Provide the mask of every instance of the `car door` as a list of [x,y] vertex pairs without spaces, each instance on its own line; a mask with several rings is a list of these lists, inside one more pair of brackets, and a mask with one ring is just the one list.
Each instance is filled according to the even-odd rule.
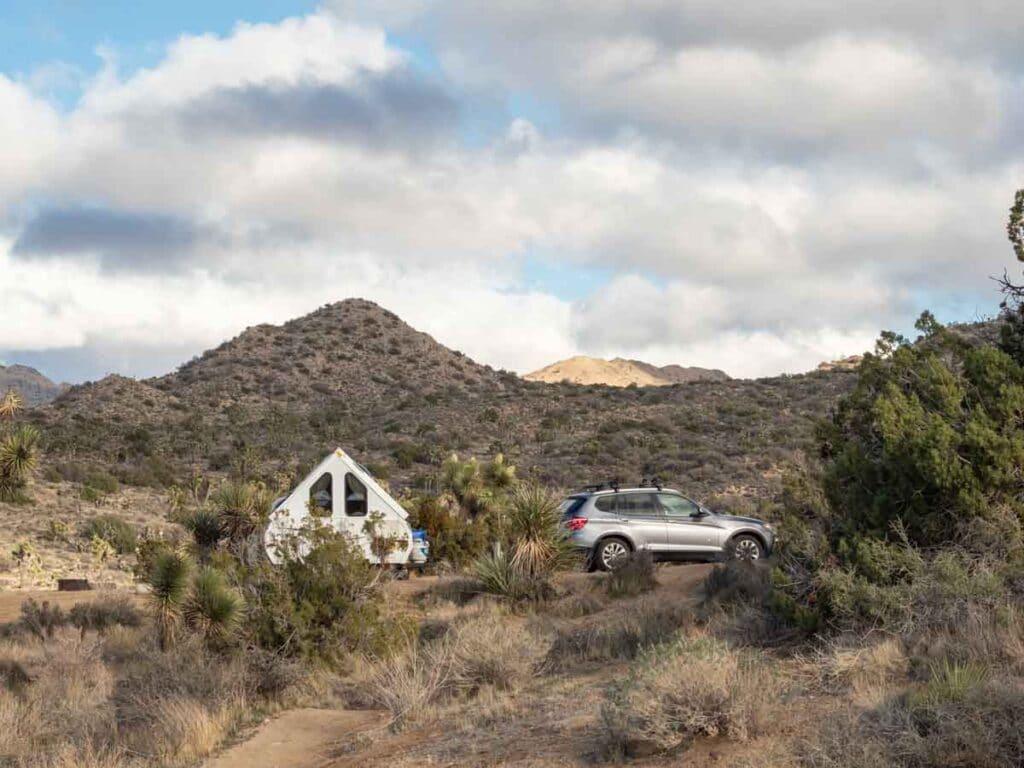
[[672,552],[713,552],[720,548],[722,529],[713,515],[701,515],[700,506],[691,500],[678,494],[666,493],[658,493],[657,501],[664,514],[666,533],[666,550]]
[[637,545],[655,551],[664,551],[667,545],[665,519],[653,493],[623,491],[604,497],[613,500],[608,504],[614,504],[614,511],[620,523],[624,525]]

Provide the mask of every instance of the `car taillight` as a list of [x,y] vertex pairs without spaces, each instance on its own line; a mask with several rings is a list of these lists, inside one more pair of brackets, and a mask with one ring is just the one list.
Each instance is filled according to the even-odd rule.
[[570,531],[579,531],[585,526],[588,521],[587,518],[579,517],[575,517],[568,520],[565,524],[566,528]]

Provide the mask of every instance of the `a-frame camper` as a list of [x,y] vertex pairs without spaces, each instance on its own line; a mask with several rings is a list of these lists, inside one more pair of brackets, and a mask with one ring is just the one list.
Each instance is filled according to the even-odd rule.
[[395,537],[402,541],[385,559],[386,564],[420,566],[425,560],[425,544],[419,531],[414,533],[407,521],[407,512],[377,483],[366,469],[339,448],[330,454],[285,497],[275,502],[264,540],[267,553],[272,562],[278,563],[277,541],[298,530],[314,515],[330,522],[337,531],[345,533],[362,549],[369,560],[378,561],[371,549],[371,539],[365,529],[366,521],[379,512],[377,532],[380,536]]

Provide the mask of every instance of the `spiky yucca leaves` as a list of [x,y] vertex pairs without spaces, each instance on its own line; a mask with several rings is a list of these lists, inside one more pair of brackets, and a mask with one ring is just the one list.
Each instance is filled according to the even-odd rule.
[[220,519],[223,534],[230,542],[242,542],[257,532],[261,532],[267,521],[271,499],[266,487],[258,483],[237,483],[228,481],[221,484],[209,497],[209,503]]
[[200,570],[194,577],[191,591],[184,605],[184,617],[189,626],[201,633],[210,646],[216,648],[226,647],[235,636],[243,618],[244,602],[239,593],[228,585],[223,574],[214,568],[207,567]]
[[0,442],[0,501],[16,502],[25,499],[24,492],[29,476],[37,462],[37,450],[40,434],[37,428],[31,425],[24,425],[5,437]]
[[24,402],[20,394],[15,390],[12,389],[7,391],[2,399],[0,399],[0,418],[12,419],[22,409]]
[[517,487],[511,495],[508,507],[508,524],[512,545],[512,564],[528,577],[545,577],[564,563],[569,553],[568,541],[565,529],[561,526],[560,498],[539,484],[529,483]]
[[499,453],[484,467],[484,477],[488,485],[495,489],[504,490],[509,490],[517,483],[516,471],[516,467],[508,462],[504,454]]
[[224,534],[221,517],[215,510],[201,508],[186,514],[181,518],[182,525],[190,532],[200,557],[205,557],[217,546]]
[[179,553],[171,551],[162,553],[155,558],[149,578],[149,583],[151,588],[150,599],[161,649],[165,650],[173,644],[176,639],[183,615],[192,567],[191,561]]

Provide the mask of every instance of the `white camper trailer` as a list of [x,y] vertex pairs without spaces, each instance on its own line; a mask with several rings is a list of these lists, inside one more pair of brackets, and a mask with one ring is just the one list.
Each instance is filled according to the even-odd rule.
[[397,566],[420,567],[425,563],[427,543],[420,532],[414,532],[407,521],[407,512],[377,483],[366,469],[339,448],[329,455],[285,497],[275,502],[264,541],[271,562],[278,563],[277,543],[282,538],[298,530],[314,515],[331,524],[337,531],[348,534],[371,561],[378,562],[371,549],[371,539],[365,529],[366,522],[379,512],[378,535],[400,539],[401,543],[386,557],[385,562]]

